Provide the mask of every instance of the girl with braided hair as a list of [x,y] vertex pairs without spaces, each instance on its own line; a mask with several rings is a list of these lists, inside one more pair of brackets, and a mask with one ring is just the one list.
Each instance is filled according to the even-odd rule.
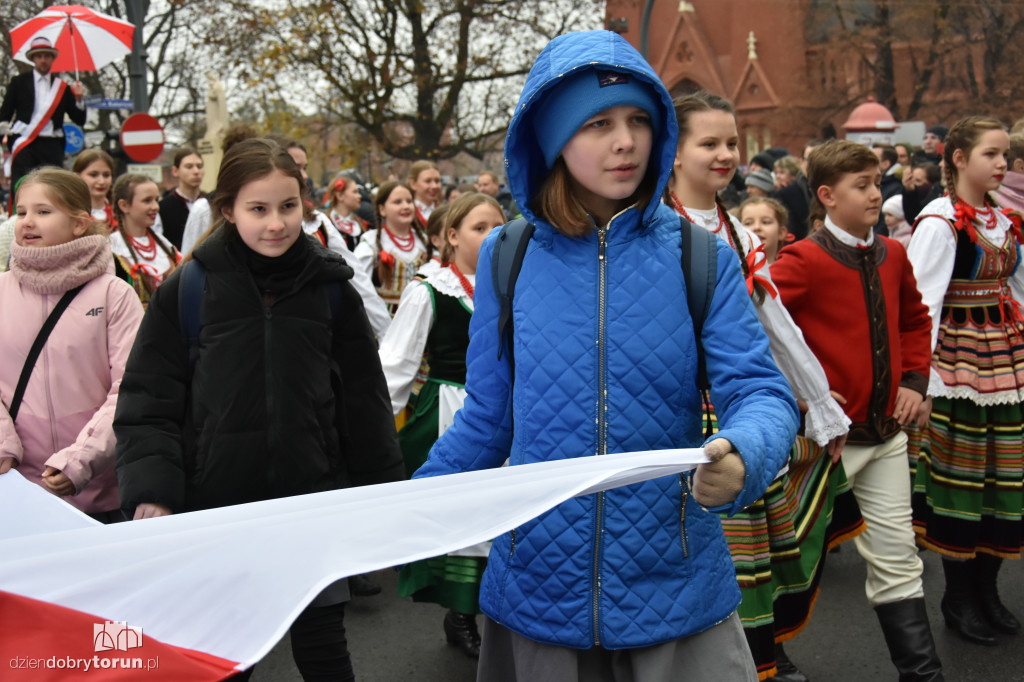
[[787,680],[805,679],[786,657],[780,642],[796,635],[808,622],[826,546],[856,535],[862,522],[853,505],[842,505],[852,511],[849,516],[830,514],[836,494],[849,490],[839,459],[850,422],[829,390],[826,375],[778,298],[768,272],[768,264],[761,240],[726,211],[717,194],[730,183],[739,163],[738,136],[733,108],[728,101],[703,91],[673,101],[679,129],[679,144],[665,199],[683,218],[720,236],[735,250],[758,315],[768,335],[773,356],[805,410],[804,436],[798,438],[791,452],[788,474],[781,474],[767,489],[765,496],[737,515],[721,518],[743,596],[739,613],[761,680],[785,673]]
[[1022,445],[1024,436],[1024,271],[1021,267],[1021,215],[999,209],[989,193],[999,188],[1007,170],[1009,138],[1000,120],[975,115],[956,122],[945,141],[944,160],[947,195],[926,205],[918,219],[908,252],[923,300],[931,312],[933,353],[928,393],[934,402],[930,421],[922,435],[921,452],[916,464],[913,493],[914,524],[919,544],[941,554],[947,586],[940,606],[947,625],[970,643],[996,645],[996,633],[1016,634],[1021,623],[1001,602],[995,585],[1003,559],[1019,559],[1024,541],[1024,507]]
[[402,291],[418,270],[427,260],[427,241],[416,221],[416,211],[411,190],[404,184],[395,181],[385,183],[378,189],[374,202],[378,225],[376,229],[365,232],[354,252],[358,265],[370,274],[378,293],[383,298],[393,318],[398,306]]
[[329,217],[333,224],[344,239],[349,250],[354,250],[363,232],[367,229],[367,224],[354,212],[360,208],[362,197],[358,186],[353,179],[345,177],[338,177],[333,181],[328,189],[326,205],[329,206]]
[[181,256],[172,244],[152,229],[158,215],[160,194],[158,186],[146,176],[134,174],[122,175],[116,182],[112,190],[113,215],[116,226],[110,237],[117,273],[136,290],[144,307],[146,307],[154,291],[181,261]]

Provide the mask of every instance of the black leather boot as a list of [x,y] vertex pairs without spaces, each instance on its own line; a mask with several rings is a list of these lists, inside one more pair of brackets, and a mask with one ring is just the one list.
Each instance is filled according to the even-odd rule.
[[809,678],[798,669],[788,657],[781,643],[775,643],[775,655],[777,671],[776,675],[768,679],[767,682],[809,682]]
[[941,610],[947,626],[968,642],[994,647],[997,643],[994,632],[987,623],[976,600],[973,583],[974,577],[974,566],[972,562],[954,560],[943,558],[942,563],[946,581],[946,590],[941,602]]
[[998,574],[1002,564],[1003,559],[987,554],[979,553],[976,558],[970,562],[974,567],[975,580],[974,585],[976,598],[981,614],[988,624],[1000,632],[1008,634],[1017,634],[1021,628],[1021,623],[1014,615],[1000,600],[997,587]]
[[474,659],[479,658],[481,641],[474,615],[460,613],[450,609],[445,616],[443,624],[448,643],[460,649],[466,656]]
[[944,682],[941,663],[936,652],[928,620],[923,598],[914,598],[878,605],[875,609],[893,662],[899,673],[899,682]]

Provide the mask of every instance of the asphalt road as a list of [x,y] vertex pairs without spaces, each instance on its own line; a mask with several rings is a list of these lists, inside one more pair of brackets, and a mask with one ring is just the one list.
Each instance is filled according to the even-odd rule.
[[[380,596],[356,599],[348,605],[347,626],[357,677],[360,682],[472,682],[475,678],[474,663],[446,644],[441,626],[443,609],[434,605],[415,603],[395,597],[395,572],[387,570],[376,575],[385,588]],[[865,565],[851,543],[845,543],[840,552],[829,557],[822,589],[811,622],[802,634],[786,646],[789,657],[815,682],[887,681],[897,679],[873,610],[868,606],[863,592]],[[923,551],[925,588],[931,623],[948,682],[1024,681],[1024,635],[1002,636],[998,647],[980,647],[963,642],[945,628],[938,607],[944,585],[939,557]],[[287,637],[258,666],[252,678],[255,682],[289,682],[301,680],[293,664]],[[1004,603],[1020,617],[1024,619],[1024,564],[1020,561],[1006,562],[999,578]]]

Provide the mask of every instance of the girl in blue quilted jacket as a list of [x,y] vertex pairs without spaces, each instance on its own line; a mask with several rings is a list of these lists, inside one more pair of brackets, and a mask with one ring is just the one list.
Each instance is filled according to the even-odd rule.
[[648,64],[623,38],[604,30],[559,36],[543,50],[530,72],[505,142],[509,185],[525,219],[534,225],[511,302],[511,348],[502,348],[498,319],[501,310],[490,271],[497,230],[481,246],[467,360],[467,401],[415,476],[430,476],[500,466],[633,451],[702,446],[701,400],[697,386],[697,342],[701,342],[721,430],[704,448],[710,461],[691,475],[671,476],[573,499],[495,539],[481,586],[480,605],[486,617],[477,679],[491,681],[635,680],[645,682],[703,679],[752,680],[758,679],[736,612],[739,592],[717,511],[735,513],[759,498],[785,461],[799,420],[790,388],[773,363],[737,261],[726,243],[717,239],[716,284],[699,341],[687,306],[679,217],[659,201],[675,159],[677,129],[670,96]]

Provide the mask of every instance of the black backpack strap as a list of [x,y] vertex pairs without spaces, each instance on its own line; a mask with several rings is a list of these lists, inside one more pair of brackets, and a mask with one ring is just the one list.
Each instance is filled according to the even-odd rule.
[[507,341],[510,357],[512,352],[512,304],[516,282],[520,272],[527,247],[534,231],[534,225],[521,217],[503,226],[498,236],[492,254],[492,281],[500,306],[498,359],[501,359],[503,349]]
[[697,227],[681,216],[682,246],[682,266],[687,292],[687,302],[694,329],[698,356],[698,368],[697,385],[705,404],[705,437],[710,438],[712,429],[708,391],[710,387],[707,371],[705,354],[702,343],[702,332],[705,321],[710,310],[715,287],[717,282],[717,250],[716,237],[706,230]]
[[12,420],[16,420],[32,372],[40,354],[48,338],[59,319],[79,292],[85,287],[85,283],[75,288],[66,291],[45,320],[32,345],[27,356],[17,383],[8,412]]
[[199,353],[200,317],[202,300],[205,289],[206,277],[206,269],[199,260],[193,258],[180,267],[181,271],[178,282],[178,306],[179,320],[181,331],[186,340],[188,352],[189,372],[188,377],[191,378]]
[[702,391],[709,387],[703,348],[701,342],[703,326],[710,309],[717,278],[717,250],[714,236],[706,230],[695,226],[684,218],[680,218],[682,234],[682,266],[687,292],[687,304],[693,323],[698,353],[698,384]]

